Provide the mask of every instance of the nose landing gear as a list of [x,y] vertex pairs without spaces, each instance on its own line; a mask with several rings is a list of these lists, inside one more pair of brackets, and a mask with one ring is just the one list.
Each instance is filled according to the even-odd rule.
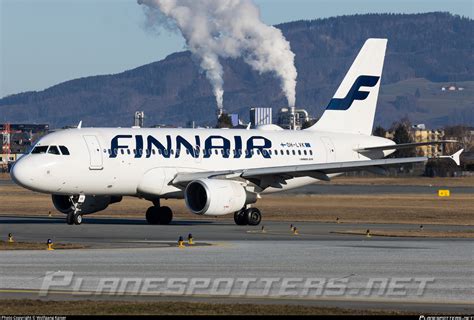
[[85,200],[85,195],[79,195],[79,196],[76,202],[72,195],[70,200],[73,205],[73,210],[67,214],[66,221],[67,225],[79,225],[83,222],[82,221],[81,207]]

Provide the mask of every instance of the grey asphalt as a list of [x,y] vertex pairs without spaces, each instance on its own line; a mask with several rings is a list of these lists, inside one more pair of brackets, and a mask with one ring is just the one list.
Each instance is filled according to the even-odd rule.
[[[96,292],[101,279],[114,277],[139,279],[142,286],[146,279],[160,279],[162,290],[169,279],[180,279],[180,283],[185,283],[185,289],[180,293],[176,287],[169,290],[183,298],[216,300],[211,296],[229,298],[228,292],[211,292],[210,287],[196,289],[192,292],[188,291],[192,278],[203,279],[231,278],[237,283],[229,296],[237,299],[257,302],[266,300],[275,303],[287,302],[345,307],[402,309],[444,312],[474,312],[474,298],[473,249],[472,242],[465,240],[451,241],[415,240],[393,241],[359,238],[361,239],[316,241],[312,240],[284,241],[228,241],[216,243],[212,246],[179,249],[175,247],[157,248],[90,249],[45,251],[0,251],[1,270],[0,281],[2,289],[0,293],[3,297],[19,297],[12,289],[41,289],[46,272],[53,271],[59,280],[67,272],[73,272],[76,277],[71,281],[54,289],[67,291],[62,294],[63,299],[75,298],[71,292],[80,280],[80,290],[86,293],[85,298],[98,299],[92,293]],[[304,292],[306,279],[318,279],[323,282],[322,291],[312,290]],[[257,279],[244,294],[240,292],[242,284],[237,285],[243,279]],[[380,292],[380,285],[371,286],[371,279],[387,279],[390,284]],[[289,278],[295,286],[281,292],[284,278]],[[336,290],[328,282],[332,279],[340,282],[345,289]],[[428,281],[423,293],[418,293],[418,281]],[[266,294],[263,279],[274,279]],[[129,286],[130,300],[141,299],[140,294],[135,295]],[[390,281],[402,281],[402,287],[396,287],[401,284]],[[29,292],[30,297],[39,295]],[[149,300],[153,295],[142,297]],[[160,289],[154,291],[160,293]]]
[[[283,303],[354,308],[380,308],[438,312],[474,312],[474,247],[471,240],[459,239],[390,238],[341,235],[331,231],[357,229],[417,229],[418,225],[345,224],[306,222],[295,223],[299,230],[300,235],[292,235],[286,222],[264,222],[266,233],[261,233],[261,227],[237,226],[228,220],[177,220],[170,226],[149,226],[141,219],[86,217],[82,226],[67,226],[62,218],[19,217],[2,214],[0,218],[0,235],[12,232],[17,241],[44,241],[50,237],[56,242],[69,242],[85,244],[89,249],[45,251],[0,251],[0,296],[6,298],[38,298],[37,291],[17,292],[10,289],[40,289],[46,271],[71,271],[83,279],[81,291],[94,290],[100,278],[114,277],[163,278],[216,278],[229,277],[233,279],[248,278],[296,278],[342,279],[348,283],[344,293],[335,296],[330,292],[297,296],[279,295],[278,284],[271,295],[263,297],[258,285],[243,296],[209,296],[207,291],[179,295],[179,299],[229,302]],[[364,294],[371,278],[398,279],[410,279],[407,292],[391,294],[374,290],[369,294]],[[159,300],[178,298],[166,294],[158,296],[150,295],[92,296],[93,299]],[[196,242],[205,246],[180,249],[175,246],[179,234],[185,237],[191,232]],[[422,295],[415,294],[414,278],[433,278]],[[469,226],[424,225],[425,230],[471,230]],[[55,293],[45,299],[79,299],[91,297]],[[294,290],[303,289],[303,284],[299,283]]]
[[[190,220],[175,219],[170,226],[148,225],[144,218],[109,218],[90,215],[84,216],[83,225],[67,225],[63,217],[11,216],[3,214],[0,217],[0,235],[5,236],[11,232],[18,241],[45,241],[50,238],[55,242],[67,242],[84,244],[93,248],[132,247],[144,247],[163,246],[163,242],[175,244],[179,236],[187,237],[190,232],[197,241],[290,241],[295,242],[307,240],[323,241],[342,240],[358,240],[365,237],[357,235],[344,235],[333,233],[337,231],[370,229],[375,230],[418,230],[420,225],[394,224],[364,224],[305,222],[285,222],[263,221],[261,225],[256,227],[235,225],[231,219],[212,219]],[[472,230],[472,226],[423,225],[424,230],[443,231],[465,231]],[[290,230],[291,223],[299,230],[299,235],[295,236]],[[404,241],[403,239],[393,238],[385,238],[385,241]],[[261,226],[265,227],[265,233],[261,232]]]

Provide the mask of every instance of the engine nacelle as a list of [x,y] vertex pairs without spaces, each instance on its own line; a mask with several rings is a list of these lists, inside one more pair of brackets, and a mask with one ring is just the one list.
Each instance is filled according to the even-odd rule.
[[199,179],[188,184],[184,194],[186,204],[189,210],[195,214],[202,215],[223,215],[236,212],[243,208],[247,204],[256,202],[257,197],[255,193],[247,192],[241,184],[235,181],[212,179]]
[[[97,212],[106,209],[110,204],[120,202],[123,198],[120,196],[93,196],[87,195],[84,201],[81,206],[81,214],[89,214]],[[74,205],[77,203],[79,196],[57,195],[52,195],[52,200],[54,205],[57,210],[63,213],[68,214],[74,210]]]

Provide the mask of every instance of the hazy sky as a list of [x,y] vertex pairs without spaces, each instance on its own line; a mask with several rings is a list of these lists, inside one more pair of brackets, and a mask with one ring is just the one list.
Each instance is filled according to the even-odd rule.
[[[41,90],[64,81],[91,75],[116,73],[158,60],[173,52],[185,49],[181,35],[164,32],[157,34],[145,29],[143,10],[134,0],[0,0],[0,97],[29,90]],[[348,14],[375,12],[415,13],[433,11],[445,11],[474,18],[473,0],[328,0],[254,0],[259,5],[264,23],[273,24],[302,19],[311,19]]]

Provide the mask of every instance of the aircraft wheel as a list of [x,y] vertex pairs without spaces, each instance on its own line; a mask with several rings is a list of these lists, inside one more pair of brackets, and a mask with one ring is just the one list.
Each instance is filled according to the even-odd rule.
[[237,226],[238,225],[247,225],[248,223],[247,219],[247,215],[245,213],[246,210],[241,210],[239,211],[234,213],[234,220]]
[[165,206],[161,206],[163,207],[159,207],[158,212],[158,224],[165,225],[169,225],[172,220],[173,216],[172,211],[169,207]]
[[160,207],[151,206],[153,207],[149,207],[146,212],[146,219],[148,223],[153,225],[158,224],[158,208]]
[[259,225],[261,221],[262,217],[260,210],[256,208],[250,208],[246,210],[245,211],[245,215],[248,222],[248,225],[255,226]]
[[146,215],[146,219],[149,224],[157,225],[155,224],[165,225],[169,224],[172,220],[173,215],[172,211],[169,207],[165,206],[161,207],[152,206],[147,209]]
[[66,223],[69,225],[73,225],[74,223],[74,212],[71,212],[67,214],[66,217]]
[[75,214],[73,217],[73,221],[75,225],[80,225],[82,222],[82,214]]

